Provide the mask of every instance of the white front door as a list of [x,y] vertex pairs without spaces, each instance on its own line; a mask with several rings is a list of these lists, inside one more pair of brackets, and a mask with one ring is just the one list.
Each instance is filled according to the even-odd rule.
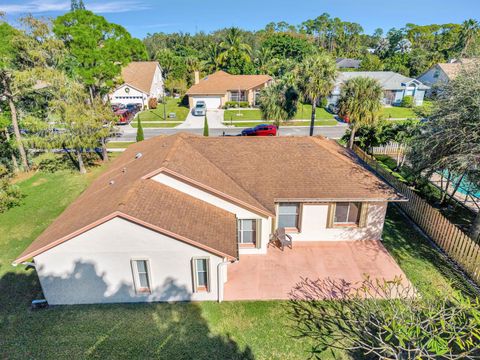
[[216,109],[220,108],[221,104],[221,97],[219,96],[197,96],[193,97],[193,106],[195,106],[196,102],[199,101],[204,101],[206,104],[207,109]]

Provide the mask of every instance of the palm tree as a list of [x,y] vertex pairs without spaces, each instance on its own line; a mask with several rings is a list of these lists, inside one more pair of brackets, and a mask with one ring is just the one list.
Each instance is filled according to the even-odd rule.
[[252,50],[250,46],[242,41],[242,34],[239,28],[234,27],[227,29],[225,38],[220,44],[221,51],[218,57],[219,63],[224,66],[225,66],[231,62],[241,62],[250,63]]
[[293,119],[297,111],[298,98],[298,94],[292,86],[283,81],[278,81],[263,89],[260,94],[259,103],[262,115],[265,120],[272,121],[278,128],[282,122]]
[[463,22],[460,33],[460,37],[461,41],[460,43],[462,47],[461,50],[461,55],[465,55],[466,52],[471,44],[480,32],[480,26],[479,22],[473,19],[470,19]]
[[220,69],[220,63],[219,59],[220,51],[219,45],[216,43],[214,43],[209,45],[205,54],[205,63],[204,63],[206,70],[210,73],[212,73]]
[[312,103],[312,108],[310,130],[310,136],[314,135],[313,134],[316,112],[316,108],[318,100],[326,97],[330,94],[334,87],[337,74],[336,64],[333,58],[325,54],[320,54],[307,57],[301,62],[295,71],[298,83],[298,87],[303,98],[307,99]]
[[342,116],[348,116],[351,126],[350,130],[349,149],[353,147],[355,137],[355,133],[358,128],[362,126],[374,125],[378,122],[380,111],[382,106],[381,102],[383,95],[383,89],[377,80],[371,78],[361,77],[355,77],[346,81],[342,87],[340,98],[338,103],[339,113]]

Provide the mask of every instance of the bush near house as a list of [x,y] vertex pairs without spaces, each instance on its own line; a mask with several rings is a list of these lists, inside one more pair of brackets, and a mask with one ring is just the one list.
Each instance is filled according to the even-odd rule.
[[246,101],[236,102],[238,101],[227,101],[224,106],[225,109],[234,108],[247,108],[249,107],[249,103]]
[[414,102],[413,96],[405,96],[402,100],[401,105],[402,107],[409,108],[413,108]]
[[158,102],[156,98],[149,98],[148,101],[148,107],[151,109],[156,109],[158,104]]

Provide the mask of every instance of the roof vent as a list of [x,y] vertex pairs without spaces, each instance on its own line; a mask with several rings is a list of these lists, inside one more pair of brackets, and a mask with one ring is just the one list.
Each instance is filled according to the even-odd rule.
[[115,181],[113,180],[112,179],[109,183],[109,185],[114,185]]
[[127,169],[125,166],[122,170],[123,173],[126,173]]
[[135,155],[135,159],[138,159],[142,157],[144,155],[140,152]]

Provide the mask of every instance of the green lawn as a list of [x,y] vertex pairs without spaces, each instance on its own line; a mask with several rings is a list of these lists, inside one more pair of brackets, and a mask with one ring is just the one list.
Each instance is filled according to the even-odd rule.
[[107,143],[107,149],[118,148],[126,148],[130,145],[136,142],[117,142],[111,141]]
[[[169,128],[177,126],[181,124],[183,122],[165,122],[161,121],[163,122],[158,122],[146,123],[142,122],[142,127],[145,128]],[[135,122],[133,122],[130,124],[133,128],[137,128],[138,126],[139,125]]]
[[[47,310],[31,311],[27,308],[31,300],[42,296],[35,272],[21,266],[14,268],[9,264],[73,199],[79,195],[99,172],[98,168],[85,176],[69,172],[60,172],[53,174],[38,173],[18,184],[25,196],[22,205],[0,215],[0,358],[17,359],[33,358],[56,359],[99,358],[103,359],[124,358],[201,359],[307,359],[310,344],[307,340],[293,338],[285,311],[286,302],[274,301],[230,302],[216,303],[102,305],[53,307]],[[389,208],[384,235],[385,245],[417,288],[424,294],[448,286],[450,280],[455,287],[466,288],[463,281],[394,208]],[[330,353],[322,354],[322,359],[350,359],[346,354],[337,352],[335,357]]]
[[[186,118],[189,112],[188,106],[181,105],[181,99],[175,99],[168,96],[166,106],[166,112],[167,120],[177,120],[183,122]],[[164,106],[161,102],[157,105],[157,109],[144,111],[139,114],[141,121],[161,121],[165,120],[164,115]],[[176,114],[176,118],[170,119],[168,117],[169,113],[173,113],[172,112]]]
[[[245,110],[231,109],[229,110],[225,110],[224,117],[225,122],[241,120],[263,120],[263,118],[260,110],[256,109],[252,110]],[[311,105],[307,104],[299,105],[298,110],[294,118],[298,120],[306,120],[311,118]],[[316,119],[323,120],[333,120],[334,116],[326,111],[324,108],[320,108],[316,107]]]
[[386,119],[391,118],[416,118],[418,117],[415,113],[412,108],[408,108],[396,106],[391,106],[393,107],[384,107],[382,110],[382,115],[384,115]]
[[[228,122],[224,122],[224,124],[228,125],[232,125],[236,127],[253,127],[260,124],[267,124],[271,122],[263,121],[258,121],[256,122],[234,122],[232,123]],[[281,127],[286,126],[308,126],[310,125],[310,121],[298,121],[294,122],[292,121],[288,121],[286,122],[281,124]],[[337,120],[332,119],[330,120],[321,120],[315,121],[315,126],[333,126],[338,124]]]

